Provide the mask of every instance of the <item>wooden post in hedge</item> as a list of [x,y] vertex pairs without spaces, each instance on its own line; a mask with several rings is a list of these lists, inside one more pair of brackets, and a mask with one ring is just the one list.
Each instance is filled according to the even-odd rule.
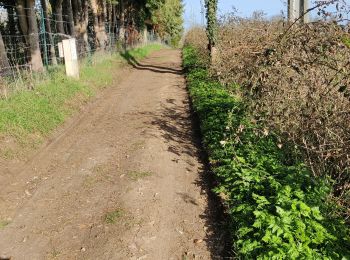
[[207,25],[207,33],[209,44],[208,43],[208,48],[210,52],[211,61],[212,63],[216,60],[217,56],[216,41],[217,43],[217,31],[218,27],[217,22],[217,10],[218,0],[205,0],[206,11]]

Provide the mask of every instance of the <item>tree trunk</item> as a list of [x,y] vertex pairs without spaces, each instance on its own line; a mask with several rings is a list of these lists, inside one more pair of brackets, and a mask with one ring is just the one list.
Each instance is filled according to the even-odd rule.
[[74,36],[74,25],[73,12],[71,0],[65,0],[65,9],[67,10],[67,14],[68,30],[68,34],[72,36]]
[[106,9],[106,17],[108,24],[108,33],[110,34],[113,29],[112,24],[113,9],[112,4],[113,3],[109,2]]
[[39,42],[39,37],[37,21],[34,6],[35,8],[35,0],[27,0],[27,6],[28,30],[31,59],[31,63],[32,69],[35,72],[40,72],[44,69],[42,60]]
[[42,5],[45,22],[45,25],[48,36],[49,46],[49,51],[52,65],[57,65],[57,61],[55,49],[54,42],[53,40],[51,26],[48,14],[47,5],[46,0],[41,0],[41,5]]
[[89,50],[88,33],[88,29],[89,15],[89,11],[88,0],[83,0],[82,8],[83,12],[82,21],[82,33],[84,41],[85,46],[84,46],[86,50],[91,51]]
[[211,60],[213,64],[217,58],[216,40],[217,40],[217,8],[218,0],[205,0],[206,9],[207,23],[207,34],[209,43],[208,48],[210,52]]
[[79,24],[81,11],[82,11],[81,8],[81,1],[79,0],[71,0],[73,15],[74,26],[77,26]]
[[88,8],[88,0],[71,0],[73,12],[74,26],[75,36],[77,39],[77,45],[78,53],[81,54],[85,52],[85,51],[89,51],[88,34],[88,22],[89,18],[88,13],[89,9]]
[[98,37],[99,33],[98,18],[98,11],[97,0],[90,0],[90,3],[92,11],[93,17],[92,16],[93,21],[93,25],[95,34],[95,43],[97,49],[99,46],[99,41]]
[[28,26],[26,8],[26,0],[17,0],[17,4],[16,7],[18,19],[19,24],[22,34],[24,37],[26,45],[29,45],[28,32]]
[[114,35],[114,40],[116,37],[115,38],[116,30],[116,6],[114,3],[112,6],[112,12],[111,25],[112,31]]
[[120,0],[120,9],[119,26],[119,37],[118,37],[120,42],[123,43],[125,42],[125,15],[124,0]]
[[93,24],[96,37],[95,41],[96,47],[96,48],[100,48],[103,50],[105,49],[107,41],[107,35],[105,29],[105,7],[104,0],[90,0],[91,7],[93,15]]
[[[17,35],[17,32],[15,18],[16,17],[15,12],[15,8],[12,6],[8,6],[4,7],[6,8],[8,15],[8,27],[10,35]],[[14,46],[15,46],[16,42],[16,38],[15,37],[11,37],[10,42],[11,45]]]
[[34,72],[38,72],[43,71],[43,64],[41,56],[39,41],[38,27],[36,17],[34,6],[35,6],[35,0],[17,0],[17,4],[16,7],[18,15],[19,24],[23,35],[24,35],[25,41],[28,48],[28,51],[27,51],[30,64],[31,64],[31,68]]
[[[99,15],[99,21],[100,39],[100,43],[102,48],[105,49],[108,44],[108,35],[106,31],[107,12],[107,7],[106,0],[99,0],[99,6],[100,10]],[[102,41],[102,45],[101,43]]]
[[56,0],[54,5],[53,6],[54,15],[56,24],[56,28],[57,32],[61,34],[65,34],[64,25],[63,13],[62,6],[63,0]]
[[0,31],[0,72],[3,73],[7,74],[6,73],[10,68],[9,60],[8,59],[7,54],[1,33]]

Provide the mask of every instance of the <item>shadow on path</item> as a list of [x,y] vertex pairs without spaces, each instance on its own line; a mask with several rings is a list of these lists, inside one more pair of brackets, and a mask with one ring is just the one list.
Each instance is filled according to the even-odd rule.
[[[198,158],[202,166],[199,170],[199,175],[195,184],[201,187],[202,194],[207,194],[208,202],[204,214],[200,216],[205,222],[207,230],[205,239],[211,253],[212,259],[232,259],[231,252],[232,245],[228,231],[228,219],[222,203],[220,199],[213,191],[215,184],[215,178],[209,167],[208,157],[206,153],[202,148],[201,135],[198,119],[192,108],[192,103],[187,100],[181,104],[191,111],[189,114],[181,112],[177,107],[180,104],[176,104],[174,100],[168,99],[166,104],[162,109],[162,114],[160,118],[155,118],[151,123],[162,130],[163,138],[168,142],[168,151],[172,152],[177,155],[187,154]],[[192,200],[180,193],[184,200],[194,204]]]
[[133,67],[138,70],[146,70],[158,73],[169,73],[173,74],[182,75],[183,74],[183,70],[181,68],[180,70],[167,67],[158,66],[142,64],[135,59],[128,51],[125,52],[120,55]]
[[[171,98],[165,100],[159,113],[137,112],[143,115],[146,124],[151,124],[161,131],[161,136],[168,146],[167,150],[176,156],[176,161],[180,160],[183,153],[193,157],[199,158],[200,165],[203,165],[199,170],[199,174],[195,184],[199,186],[202,194],[207,194],[208,200],[204,214],[199,217],[204,220],[206,229],[206,236],[205,240],[211,253],[211,259],[233,259],[231,255],[232,245],[228,230],[228,219],[223,205],[219,197],[212,191],[215,186],[215,178],[209,167],[208,156],[202,148],[201,140],[201,136],[198,119],[196,115],[193,111],[191,102],[187,98],[182,102]],[[190,203],[194,205],[198,205],[195,199],[183,193],[177,193],[186,203]],[[188,165],[187,171],[191,171],[192,166],[194,166],[192,162],[186,161]],[[150,135],[154,137],[151,133],[145,132],[143,134],[146,136]],[[173,88],[179,88],[179,85],[174,85]],[[185,113],[186,110],[191,113]]]

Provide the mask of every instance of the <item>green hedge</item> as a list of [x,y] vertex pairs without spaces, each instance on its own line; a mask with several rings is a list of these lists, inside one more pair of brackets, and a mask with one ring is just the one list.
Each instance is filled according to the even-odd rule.
[[327,199],[330,192],[329,180],[315,179],[302,161],[293,161],[289,155],[292,150],[287,147],[281,147],[277,137],[267,132],[249,117],[244,100],[238,95],[238,91],[224,87],[210,77],[205,67],[199,60],[195,49],[187,45],[183,51],[184,66],[187,73],[188,86],[194,109],[199,118],[204,146],[208,154],[211,168],[216,176],[218,185],[215,191],[223,197],[231,220],[230,226],[233,243],[233,251],[240,259],[346,259],[350,258],[349,233],[344,221],[337,217],[331,210],[336,206]]

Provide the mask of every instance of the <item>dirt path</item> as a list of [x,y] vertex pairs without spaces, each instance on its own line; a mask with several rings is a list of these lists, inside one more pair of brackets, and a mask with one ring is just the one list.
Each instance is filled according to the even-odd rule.
[[193,141],[193,134],[184,79],[181,73],[181,63],[180,52],[175,50],[162,50],[152,55],[126,74],[122,82],[106,90],[101,97],[73,122],[69,125],[47,146],[43,148],[26,165],[6,168],[0,165],[0,256],[6,256],[12,259],[194,259],[212,259],[214,247],[209,240],[211,227],[208,223],[208,200],[206,191],[200,185],[203,167],[198,158],[198,150]]

